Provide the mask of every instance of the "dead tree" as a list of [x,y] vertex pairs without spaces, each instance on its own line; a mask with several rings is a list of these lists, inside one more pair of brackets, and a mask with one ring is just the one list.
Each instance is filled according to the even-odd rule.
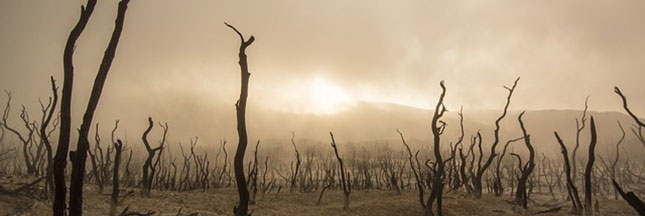
[[44,179],[41,177],[29,183],[21,186],[17,188],[12,190],[8,189],[1,185],[0,186],[0,195],[22,195],[33,199],[34,198],[33,193],[30,193],[36,186],[39,183]]
[[419,195],[419,201],[421,205],[424,209],[426,208],[424,200],[424,191],[423,180],[415,167],[415,165],[413,161],[413,155],[411,150],[409,146],[405,140],[403,135],[397,128],[396,132],[400,135],[402,142],[404,145],[407,151],[409,156],[408,159],[416,181],[417,188]]
[[624,192],[622,188],[618,185],[616,181],[612,179],[612,181],[613,185],[618,192],[624,200],[626,200],[631,207],[639,213],[639,215],[645,215],[645,204],[641,201],[639,197],[637,196],[632,192]]
[[502,119],[506,116],[508,108],[510,104],[512,95],[515,89],[520,78],[518,77],[511,88],[505,86],[503,87],[509,91],[504,109],[502,115],[495,121],[494,140],[491,147],[491,151],[488,158],[482,167],[478,167],[474,181],[474,195],[476,198],[480,198],[482,194],[482,178],[484,174],[488,167],[492,164],[493,160],[497,155],[496,148],[499,142],[499,137],[500,123]]
[[628,114],[633,118],[637,125],[638,129],[638,131],[637,132],[634,128],[632,131],[643,145],[645,148],[645,141],[644,137],[642,133],[642,128],[645,127],[645,123],[639,118],[628,108],[627,99],[618,87],[615,87],[615,93],[619,95],[623,103],[623,107]]
[[72,30],[67,40],[64,51],[63,62],[64,75],[61,102],[61,115],[59,135],[59,140],[56,153],[54,160],[54,174],[55,194],[52,211],[54,216],[64,216],[66,208],[66,193],[67,191],[65,179],[65,170],[67,163],[66,159],[68,154],[69,149],[71,122],[71,105],[74,71],[73,58],[77,41],[84,30],[94,10],[97,0],[88,0],[86,6],[81,6],[81,14],[79,20]]
[[[645,215],[645,204],[641,201],[639,197],[632,192],[625,193],[622,189],[616,182],[613,178],[612,181],[615,188],[622,197],[625,200],[641,215]],[[645,123],[636,116],[628,107],[626,98],[618,87],[615,87],[615,93],[621,97],[623,103],[623,107],[629,115],[633,118],[636,123],[638,127],[638,133],[634,128],[632,131],[643,145],[645,148],[645,140],[642,133],[642,128],[645,127]],[[618,160],[618,154],[616,160]],[[629,169],[625,169],[628,171],[629,173]]]
[[[0,162],[1,162],[8,159],[13,158],[12,153],[13,153],[15,149],[14,148],[10,148],[6,149],[4,147],[0,146]],[[4,140],[5,134],[6,133],[4,128],[2,127],[0,127],[0,144],[4,144]]]
[[251,45],[255,39],[252,35],[247,41],[244,37],[236,28],[226,23],[224,24],[235,31],[240,38],[241,42],[239,50],[239,63],[241,71],[241,89],[239,98],[236,104],[237,127],[238,135],[238,144],[235,156],[234,157],[234,168],[239,197],[239,205],[233,209],[236,216],[247,216],[249,199],[249,192],[248,190],[244,172],[244,157],[248,142],[248,138],[246,126],[246,109],[248,94],[248,89],[250,74],[248,69],[247,56],[245,52],[247,47]]
[[573,169],[572,172],[572,179],[574,183],[576,182],[577,178],[577,150],[579,149],[580,143],[580,135],[586,126],[587,116],[588,105],[588,101],[589,97],[586,97],[585,102],[585,108],[584,108],[582,116],[580,120],[576,119],[576,131],[575,146],[571,156],[572,164],[571,164]]
[[24,106],[23,105],[20,113],[20,117],[24,125],[25,129],[27,129],[27,133],[25,134],[20,133],[19,131],[9,125],[7,121],[10,113],[11,105],[11,101],[12,97],[11,92],[5,91],[8,98],[7,102],[2,118],[2,122],[0,122],[0,125],[18,137],[22,147],[23,158],[27,169],[27,174],[31,175],[36,174],[36,166],[37,160],[30,155],[31,149],[30,149],[33,144],[34,132],[36,132],[36,123],[30,121],[29,116]]
[[217,183],[216,187],[223,187],[223,179],[226,174],[230,183],[230,176],[228,170],[228,154],[226,150],[226,146],[227,142],[226,140],[221,140],[220,142],[221,148],[224,153],[224,160],[221,171],[219,175],[216,179],[217,179]]
[[458,115],[460,119],[460,136],[459,136],[457,141],[454,146],[451,146],[451,158],[453,158],[450,171],[452,173],[448,176],[452,176],[453,180],[449,181],[453,183],[452,188],[454,190],[458,190],[461,186],[463,184],[467,182],[463,179],[461,179],[461,175],[460,174],[459,169],[457,166],[457,149],[461,149],[460,145],[463,146],[463,142],[465,134],[464,129],[463,107],[460,107],[460,111],[459,111]]
[[[96,179],[96,181],[98,185],[99,190],[99,194],[103,194],[104,179],[102,175],[101,174],[101,170],[103,170],[103,164],[104,166],[103,159],[103,152],[100,146],[99,128],[99,124],[97,122],[95,132],[95,146],[94,155],[88,148],[88,153],[91,159],[91,162],[93,169],[91,173],[93,173]],[[99,163],[97,167],[97,162]]]
[[[556,200],[556,198],[553,187],[554,187],[554,181],[555,173],[553,170],[552,163],[550,159],[551,158],[547,158],[546,154],[542,152],[542,158],[541,162],[542,174],[544,177],[545,182],[552,197],[552,200]],[[538,168],[538,175],[540,174]],[[547,168],[549,169],[547,173]],[[539,184],[539,179],[538,182]]]
[[497,159],[496,166],[494,184],[494,192],[495,196],[500,196],[503,194],[504,190],[502,183],[501,170],[501,163],[507,151],[508,146],[512,143],[520,140],[524,138],[522,137],[514,139],[508,140],[506,144],[505,144],[502,152]]
[[121,140],[117,140],[117,142],[112,144],[114,144],[115,152],[115,154],[112,183],[113,187],[112,190],[110,208],[110,216],[114,216],[116,213],[116,208],[118,204],[119,190],[119,168],[121,160],[121,156],[123,148],[123,144],[122,144]]
[[[614,160],[611,165],[610,171],[611,179],[616,179],[616,167],[619,161],[620,157],[620,146],[622,143],[624,139],[626,134],[619,120],[618,123],[618,125],[621,131],[621,137],[617,143],[616,146],[616,152]],[[615,187],[614,190],[615,199],[618,199],[618,192]]]
[[[6,149],[2,148],[0,150],[0,162],[14,157],[13,154],[15,151],[15,149],[13,148]],[[0,142],[1,144],[4,139],[5,131],[3,127],[0,127]]]
[[53,152],[51,143],[48,136],[50,133],[46,130],[49,125],[55,112],[58,100],[58,88],[52,75],[50,79],[52,87],[53,101],[51,96],[49,99],[50,103],[46,107],[41,104],[41,107],[43,112],[43,116],[40,129],[41,140],[45,146],[47,155],[46,182],[48,193],[53,193],[54,189],[53,174]]
[[[347,210],[349,209],[350,199],[351,189],[352,191],[351,184],[350,175],[348,171],[346,175],[344,164],[343,160],[339,155],[336,143],[332,132],[329,132],[331,139],[331,145],[334,150],[335,155],[340,167],[340,169],[341,183],[345,199],[344,200],[343,210]],[[321,192],[321,196],[322,198],[322,194]],[[344,176],[347,175],[347,177]]]
[[[297,148],[294,140],[295,136],[295,134],[296,133],[292,132],[291,142],[293,147],[296,154],[295,170],[292,166],[292,175],[290,181],[291,185],[290,188],[292,192],[294,191],[300,168],[301,162],[301,158],[299,152]],[[293,162],[292,165],[293,167]]]
[[564,162],[564,170],[566,177],[568,193],[571,199],[574,213],[579,214],[582,212],[582,205],[579,196],[579,194],[571,175],[571,170],[569,158],[567,149],[562,140],[556,131],[553,132],[561,148],[561,152],[563,156]]
[[592,204],[592,185],[591,178],[593,166],[595,159],[595,150],[597,139],[596,129],[594,120],[593,115],[590,120],[590,127],[591,137],[589,149],[588,154],[589,155],[584,175],[585,181],[585,211],[586,215],[593,215]]
[[332,186],[333,186],[334,183],[335,173],[337,173],[330,169],[325,169],[324,172],[325,172],[325,176],[322,183],[323,185],[322,189],[317,200],[316,205],[318,205],[320,204],[325,191]]
[[257,190],[257,182],[259,170],[258,165],[258,148],[260,143],[259,139],[255,147],[253,164],[252,169],[250,169],[248,178],[250,183],[249,188],[251,190],[252,194],[251,199],[251,203],[255,204],[256,200]]
[[[463,153],[463,148],[459,148],[459,154],[461,161],[460,170],[459,170],[461,178],[463,182],[463,185],[466,190],[467,194],[471,194],[473,189],[472,185],[472,181],[473,173],[472,168],[474,164],[474,158],[475,158],[473,149],[474,149],[475,142],[473,139],[470,146],[465,155]],[[467,174],[466,169],[467,163],[466,159],[472,155],[469,168],[468,169],[469,172]]]
[[[142,185],[144,189],[142,192],[142,195],[148,197],[150,196],[152,181],[154,177],[155,171],[155,167],[152,162],[156,154],[159,159],[161,156],[161,151],[163,148],[167,134],[168,128],[166,123],[165,128],[162,124],[163,130],[164,128],[163,137],[159,147],[153,148],[150,145],[147,137],[152,128],[154,123],[150,116],[148,119],[149,124],[147,128],[144,132],[142,136],[142,140],[145,147],[147,151],[148,155],[143,165],[142,170],[143,175],[142,180]],[[159,153],[156,152],[159,151]]]
[[70,190],[70,200],[69,215],[72,216],[82,215],[83,189],[83,184],[85,173],[85,168],[87,156],[87,152],[89,145],[88,135],[97,106],[111,65],[115,56],[116,50],[122,31],[129,0],[123,0],[119,2],[117,16],[115,23],[115,27],[95,79],[87,107],[84,115],[82,119],[76,151],[70,153],[72,164],[72,170]]
[[[132,177],[132,173],[130,170],[130,163],[132,159],[133,151],[131,148],[129,154],[128,159],[125,165],[125,175],[124,180],[125,184],[129,187],[133,185],[134,185],[134,178]],[[127,140],[126,143],[127,145]]]
[[644,127],[645,127],[645,123],[640,119],[628,108],[627,99],[618,87],[615,87],[615,93],[619,95],[621,98],[623,103],[623,107],[626,111],[634,120],[639,126]]
[[[184,165],[181,171],[180,176],[180,181],[178,191],[182,191],[187,189],[192,189],[192,184],[190,184],[190,171],[191,165],[190,161],[191,161],[193,155],[188,153],[185,153],[181,144],[180,142],[179,145],[184,161],[183,163]],[[192,149],[196,145],[196,141],[195,143],[191,137],[190,144],[190,148]]]
[[440,144],[440,137],[443,133],[447,125],[440,119],[445,113],[447,111],[443,102],[446,92],[446,88],[443,81],[441,81],[440,85],[442,92],[436,105],[431,123],[431,129],[433,136],[433,147],[435,159],[434,167],[431,167],[433,171],[432,176],[432,183],[431,192],[426,203],[425,212],[426,216],[434,215],[431,207],[436,199],[437,204],[437,208],[436,212],[438,216],[442,216],[442,197],[444,184],[443,179],[445,174],[444,165],[445,165],[441,155]]
[[522,118],[525,112],[522,112],[518,117],[518,119],[525,143],[526,146],[529,151],[529,159],[526,164],[524,164],[521,170],[521,177],[519,178],[516,195],[515,201],[525,209],[527,209],[527,205],[528,197],[526,185],[527,180],[535,167],[534,159],[535,157],[535,152],[533,147],[530,141],[530,136],[527,132],[523,122]]

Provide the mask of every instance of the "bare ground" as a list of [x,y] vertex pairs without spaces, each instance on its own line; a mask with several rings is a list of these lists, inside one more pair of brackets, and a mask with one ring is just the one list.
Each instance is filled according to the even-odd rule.
[[[326,191],[320,206],[316,204],[319,193],[291,193],[285,190],[279,194],[258,195],[256,204],[250,205],[253,215],[386,215],[422,215],[423,211],[418,201],[417,193],[413,191],[403,193],[399,196],[390,191],[376,190],[367,191],[352,191],[350,210],[342,211],[343,197],[342,191]],[[142,198],[137,191],[126,199],[123,204],[119,206],[119,211],[129,205],[130,210],[141,212],[154,211],[159,215],[176,215],[181,207],[183,215],[193,213],[201,215],[232,215],[232,210],[237,201],[237,194],[235,188],[225,189],[201,190],[185,192],[159,191],[153,191],[150,198]],[[496,197],[487,194],[480,200],[465,197],[461,194],[450,193],[444,196],[444,215],[533,215],[537,212],[560,206],[564,206],[559,212],[540,215],[570,215],[569,202],[549,200],[549,196],[535,194],[529,205],[529,210],[525,210],[516,206],[509,202],[510,196]],[[0,215],[50,215],[50,203],[45,201],[38,201],[22,196],[0,195]],[[96,188],[88,185],[85,189],[84,209],[86,215],[107,215],[109,210],[109,195],[99,195]],[[595,215],[637,215],[635,211],[631,209],[625,201],[599,197],[600,212]]]

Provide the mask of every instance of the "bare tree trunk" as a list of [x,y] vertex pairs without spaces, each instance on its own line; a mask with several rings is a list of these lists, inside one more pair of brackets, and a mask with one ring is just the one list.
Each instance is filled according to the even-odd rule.
[[73,60],[76,42],[85,28],[94,10],[97,0],[88,0],[86,6],[81,6],[81,14],[79,20],[68,37],[64,51],[63,61],[64,69],[64,74],[61,104],[61,115],[59,135],[59,140],[56,153],[54,160],[54,166],[53,170],[55,190],[55,195],[52,210],[54,216],[62,216],[66,215],[66,195],[67,191],[65,179],[65,170],[67,163],[67,157],[69,149],[71,122],[71,109],[74,69]]
[[258,171],[259,173],[258,166],[258,148],[260,143],[260,139],[256,144],[254,154],[253,167],[250,172],[249,181],[251,183],[249,186],[252,193],[251,200],[250,198],[251,203],[255,204],[256,200],[257,190],[257,185]]
[[295,136],[295,134],[296,133],[292,132],[291,142],[294,148],[294,150],[296,154],[296,161],[295,170],[292,171],[293,175],[291,178],[291,186],[290,190],[293,192],[295,188],[296,184],[296,180],[297,180],[300,168],[301,162],[301,158],[299,152],[297,148],[294,140]]
[[[645,204],[641,201],[639,197],[632,192],[625,193],[620,187],[614,179],[612,179],[613,184],[615,188],[622,197],[625,200],[641,215],[645,215]],[[645,148],[645,140],[643,137],[641,130],[645,125],[645,123],[638,118],[628,107],[626,98],[618,87],[615,87],[615,93],[621,97],[623,103],[623,107],[626,111],[634,120],[638,126],[638,133],[634,128],[632,131],[643,145]],[[615,159],[614,165],[618,160],[618,152]],[[629,161],[629,156],[626,160]],[[618,143],[617,148],[618,150]]]
[[586,97],[585,102],[585,108],[584,108],[582,116],[580,120],[576,119],[576,131],[575,146],[573,150],[571,158],[572,166],[572,179],[575,185],[577,178],[577,151],[580,145],[580,135],[583,130],[586,126],[588,105],[588,101],[589,97]]
[[592,204],[592,185],[591,178],[593,166],[595,159],[595,150],[597,139],[596,129],[594,120],[593,115],[590,120],[590,124],[591,138],[589,150],[589,156],[584,176],[585,180],[585,211],[586,215],[593,215]]
[[413,158],[413,155],[409,146],[405,140],[403,135],[397,128],[396,132],[400,135],[402,142],[406,148],[407,151],[409,156],[408,158],[410,165],[411,168],[415,177],[416,182],[419,195],[419,200],[421,205],[424,209],[426,208],[424,200],[424,190],[423,181],[414,165],[412,158]]
[[72,172],[70,190],[70,206],[69,210],[70,216],[78,216],[82,215],[83,190],[83,184],[85,173],[85,167],[89,145],[88,135],[91,124],[110,68],[116,52],[116,50],[122,31],[129,0],[123,0],[119,2],[117,16],[114,30],[95,79],[88,105],[83,118],[79,134],[79,138],[76,152],[72,154]]
[[622,188],[618,185],[616,181],[612,179],[612,182],[615,188],[624,200],[628,202],[629,205],[641,215],[645,215],[645,204],[641,201],[639,197],[634,194],[633,192],[629,192],[625,193]]
[[113,184],[110,207],[110,213],[109,211],[110,216],[114,216],[116,213],[116,208],[118,204],[119,188],[119,168],[121,161],[121,156],[123,144],[122,144],[121,140],[116,140],[118,142],[114,143],[115,150],[115,154],[112,184]]
[[347,174],[347,179],[345,176],[345,169],[344,164],[342,159],[339,155],[336,143],[332,132],[328,132],[330,133],[331,140],[331,144],[333,148],[340,167],[340,172],[342,187],[344,194],[345,199],[344,200],[344,204],[343,208],[344,210],[348,210],[349,209],[351,189],[351,184],[350,175],[348,171]]
[[52,146],[49,139],[47,129],[49,125],[53,115],[54,115],[58,100],[58,91],[57,93],[58,88],[52,75],[50,79],[52,87],[53,100],[51,100],[51,104],[47,107],[43,108],[43,112],[49,111],[44,117],[43,115],[43,120],[41,125],[40,130],[41,139],[44,144],[46,148],[47,158],[46,177],[46,181],[47,191],[53,194],[54,189],[53,172],[53,153]]
[[507,141],[507,142],[504,146],[503,150],[499,157],[497,159],[495,174],[494,185],[494,192],[495,196],[499,196],[503,195],[504,189],[502,184],[501,175],[501,163],[507,151],[508,146],[512,143],[520,140],[524,138],[522,137],[514,139]]
[[528,209],[527,208],[528,195],[526,189],[526,183],[533,170],[535,167],[534,159],[535,157],[535,152],[533,147],[530,142],[530,135],[526,131],[522,118],[525,112],[523,112],[519,115],[518,119],[521,129],[523,133],[525,144],[529,151],[529,159],[525,165],[523,169],[521,169],[521,176],[519,180],[516,195],[516,202],[521,205],[524,209]]
[[248,40],[245,40],[243,35],[233,26],[226,23],[225,24],[237,33],[241,40],[241,44],[239,50],[239,63],[241,70],[241,87],[240,96],[236,104],[238,140],[238,145],[236,153],[234,157],[234,168],[239,197],[239,205],[233,209],[236,216],[246,216],[248,211],[249,193],[244,173],[244,157],[246,150],[248,141],[246,125],[246,115],[245,117],[248,94],[248,89],[250,74],[248,69],[247,56],[245,52],[247,47],[251,45],[255,40],[252,35]]
[[574,213],[579,214],[581,213],[582,209],[582,205],[579,198],[579,194],[574,182],[571,176],[571,169],[569,161],[568,152],[566,147],[557,132],[554,131],[554,134],[561,148],[561,152],[563,156],[564,162],[564,166],[567,184],[568,194],[569,192],[569,197],[571,197]]
[[150,116],[148,119],[149,124],[147,128],[144,132],[142,136],[142,140],[147,151],[148,155],[143,165],[142,169],[143,175],[141,183],[144,189],[142,192],[142,196],[149,197],[150,195],[153,178],[154,178],[155,170],[156,165],[151,164],[156,154],[158,163],[165,142],[168,130],[167,124],[164,125],[160,124],[164,130],[162,140],[160,146],[153,149],[150,145],[147,137],[152,128],[154,123]]
[[[507,101],[502,114],[495,122],[496,129],[494,131],[494,139],[489,156],[483,166],[478,167],[475,178],[475,187],[474,194],[476,198],[480,198],[482,194],[482,178],[484,174],[487,169],[491,164],[493,160],[497,155],[496,148],[499,142],[499,137],[500,123],[502,119],[506,116],[508,108],[510,104],[512,95],[518,82],[521,77],[518,77],[511,88],[504,86],[509,92],[507,97]],[[481,163],[481,156],[480,159]],[[480,141],[481,143],[481,138]]]
[[31,160],[35,158],[31,154],[31,145],[33,144],[34,132],[36,131],[36,127],[35,122],[30,122],[29,118],[24,105],[23,105],[21,110],[20,117],[24,124],[24,126],[28,131],[26,135],[22,134],[14,128],[9,126],[9,123],[7,122],[10,112],[12,96],[11,92],[4,90],[8,98],[6,106],[2,116],[2,122],[0,122],[0,126],[2,126],[6,129],[11,132],[18,137],[20,142],[22,146],[23,159],[27,169],[27,174],[31,175],[35,174],[35,169],[34,164]]
[[[619,161],[620,157],[620,146],[624,139],[626,134],[620,122],[621,121],[618,121],[618,125],[621,131],[621,137],[617,143],[616,146],[616,155],[612,164],[611,165],[610,176],[611,174],[611,179],[616,179],[616,167]],[[614,193],[615,199],[618,199],[618,192],[614,186]]]
[[618,87],[615,87],[615,93],[619,95],[621,98],[623,102],[623,106],[627,113],[633,118],[636,123],[637,124],[642,127],[645,127],[645,123],[636,116],[628,107],[626,98]]
[[443,133],[445,129],[446,123],[439,119],[443,116],[446,110],[445,106],[443,102],[446,92],[446,88],[443,81],[441,81],[440,85],[442,92],[435,108],[433,116],[431,123],[431,129],[433,136],[433,147],[435,159],[435,164],[433,168],[434,172],[432,178],[432,186],[430,195],[426,203],[425,215],[428,216],[434,215],[432,210],[432,206],[435,200],[437,201],[437,208],[436,212],[438,216],[442,216],[442,206],[443,180],[445,172],[444,169],[444,162],[441,155],[440,148],[440,137]]

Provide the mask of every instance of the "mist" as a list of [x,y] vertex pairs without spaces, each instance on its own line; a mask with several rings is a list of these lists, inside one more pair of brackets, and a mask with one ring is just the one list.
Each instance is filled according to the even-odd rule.
[[[482,1],[355,1],[302,1],[136,0],[130,5],[126,22],[90,131],[107,139],[117,119],[121,123],[116,135],[137,150],[142,150],[141,137],[148,125],[148,116],[155,120],[155,127],[150,135],[156,141],[162,135],[157,123],[169,124],[168,143],[185,145],[198,138],[203,151],[217,150],[222,142],[238,143],[236,107],[240,93],[239,37],[223,24],[231,23],[247,36],[253,35],[256,41],[246,51],[250,73],[248,107],[245,114],[250,143],[261,142],[282,158],[277,161],[289,165],[291,138],[312,148],[328,147],[331,130],[341,142],[377,151],[383,143],[403,152],[399,129],[416,149],[430,155],[433,137],[431,122],[441,90],[438,85],[443,80],[446,86],[444,128],[441,143],[445,149],[458,141],[460,133],[459,111],[463,111],[466,143],[474,142],[472,137],[481,131],[484,148],[491,148],[496,119],[502,113],[509,88],[517,77],[521,78],[510,103],[508,116],[501,122],[500,138],[504,141],[523,136],[517,121],[519,113],[526,111],[525,121],[536,151],[552,157],[560,157],[560,148],[552,132],[558,131],[567,145],[575,144],[576,122],[581,121],[587,97],[589,114],[595,117],[598,128],[598,151],[607,159],[620,138],[619,123],[627,130],[622,151],[640,161],[645,153],[637,134],[640,129],[626,112],[613,87],[619,87],[629,100],[629,107],[639,118],[645,114],[643,82],[645,78],[645,2],[624,0],[614,1],[516,1],[504,0]],[[58,86],[63,86],[63,52],[66,40],[80,14],[80,7],[87,1],[0,0],[0,88],[12,95],[8,123],[14,126],[23,126],[19,116],[21,105],[35,121],[41,117],[39,100],[46,101],[51,95],[49,76],[53,76]],[[72,140],[76,140],[96,73],[113,30],[117,0],[103,0],[98,3],[86,29],[76,44],[74,58],[74,87],[72,99]],[[580,143],[590,143],[588,131],[583,131]],[[511,149],[524,156],[530,153],[519,146]],[[9,94],[1,94],[0,103],[4,107]],[[19,142],[18,137],[8,135],[9,143]],[[579,151],[579,155],[588,153],[586,148]]]

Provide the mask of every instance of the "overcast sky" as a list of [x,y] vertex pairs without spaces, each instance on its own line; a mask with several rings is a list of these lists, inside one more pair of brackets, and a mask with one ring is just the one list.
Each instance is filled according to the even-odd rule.
[[[446,105],[454,110],[461,105],[470,109],[500,109],[506,93],[502,86],[511,84],[516,77],[522,77],[511,109],[582,109],[585,96],[591,95],[590,108],[594,110],[621,110],[619,98],[613,93],[613,85],[619,85],[630,99],[630,104],[638,115],[645,113],[645,21],[645,1],[630,0],[620,1],[589,0],[585,1],[556,0],[552,1],[435,1],[337,0],[315,1],[291,0],[224,1],[212,0],[134,0],[130,4],[122,37],[98,112],[118,116],[146,116],[147,110],[157,107],[185,107],[220,104],[232,109],[239,90],[239,68],[236,61],[239,39],[223,22],[233,24],[246,35],[255,35],[256,41],[248,50],[251,75],[250,106],[283,111],[308,112],[323,106],[338,106],[355,101],[379,101],[428,108],[437,102],[439,80],[445,80],[448,87]],[[13,91],[15,102],[36,106],[36,98],[49,96],[48,76],[53,75],[62,86],[62,54],[66,38],[79,17],[82,0],[0,0],[0,88]],[[102,0],[76,46],[75,112],[81,112],[89,96],[89,89],[112,30],[118,0]],[[326,93],[341,99],[324,102]]]

